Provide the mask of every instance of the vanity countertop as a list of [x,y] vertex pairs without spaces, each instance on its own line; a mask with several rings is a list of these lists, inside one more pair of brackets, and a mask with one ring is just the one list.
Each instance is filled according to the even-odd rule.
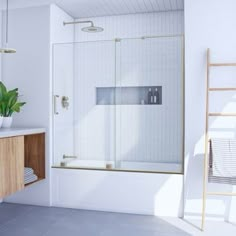
[[34,134],[45,133],[46,131],[46,129],[44,128],[0,128],[0,138],[12,137],[17,136],[21,136]]

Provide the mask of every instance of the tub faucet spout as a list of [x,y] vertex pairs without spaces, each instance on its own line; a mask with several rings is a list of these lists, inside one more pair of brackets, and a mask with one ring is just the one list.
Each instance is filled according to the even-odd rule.
[[77,158],[77,156],[69,156],[64,154],[63,157],[63,159],[72,158]]

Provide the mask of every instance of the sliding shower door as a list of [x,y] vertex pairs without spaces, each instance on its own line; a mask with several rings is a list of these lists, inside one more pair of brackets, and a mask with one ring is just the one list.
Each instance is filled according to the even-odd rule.
[[53,87],[54,109],[54,166],[66,168],[79,168],[154,172],[164,172],[183,173],[183,114],[184,108],[183,103],[184,97],[183,86],[183,37],[179,36],[169,37],[145,37],[137,39],[119,39],[115,40],[61,44],[55,44],[53,48]]
[[120,169],[167,172],[181,172],[183,160],[183,58],[183,41],[182,37],[152,37],[154,38],[131,39],[121,40],[118,47],[119,53],[117,76],[117,86],[119,86],[122,100],[117,111],[117,136],[117,165]]
[[74,125],[75,154],[81,162],[81,166],[100,168],[103,168],[107,166],[114,166],[115,154],[115,111],[115,94],[113,89],[116,85],[115,76],[115,41],[102,41],[98,42],[81,43],[75,44],[75,71],[74,92],[75,96]]

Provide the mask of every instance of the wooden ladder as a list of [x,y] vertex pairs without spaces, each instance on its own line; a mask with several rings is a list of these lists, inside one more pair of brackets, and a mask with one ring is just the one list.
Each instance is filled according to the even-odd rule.
[[210,60],[210,50],[208,47],[207,52],[207,63],[206,94],[206,104],[205,131],[205,147],[204,164],[203,185],[203,190],[202,211],[202,218],[201,229],[203,232],[205,225],[205,217],[206,203],[206,199],[208,195],[212,195],[231,196],[236,196],[236,193],[224,192],[208,192],[207,190],[208,174],[208,158],[209,138],[209,117],[216,116],[236,116],[236,113],[223,113],[219,112],[215,113],[209,112],[209,92],[214,91],[219,91],[217,92],[226,91],[236,91],[236,87],[231,87],[225,88],[223,87],[219,88],[209,87],[210,69],[212,67],[228,67],[236,66],[236,63],[211,63]]

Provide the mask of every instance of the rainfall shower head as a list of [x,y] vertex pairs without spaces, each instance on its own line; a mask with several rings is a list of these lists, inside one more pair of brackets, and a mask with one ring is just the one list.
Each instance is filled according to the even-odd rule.
[[66,25],[71,24],[75,24],[90,23],[91,25],[92,26],[82,28],[81,30],[84,32],[93,33],[102,32],[104,29],[101,27],[94,26],[94,23],[91,21],[76,21],[74,22],[65,22],[62,24]]
[[102,32],[104,29],[102,27],[90,26],[89,27],[85,27],[81,29],[81,30],[85,32],[92,33]]

